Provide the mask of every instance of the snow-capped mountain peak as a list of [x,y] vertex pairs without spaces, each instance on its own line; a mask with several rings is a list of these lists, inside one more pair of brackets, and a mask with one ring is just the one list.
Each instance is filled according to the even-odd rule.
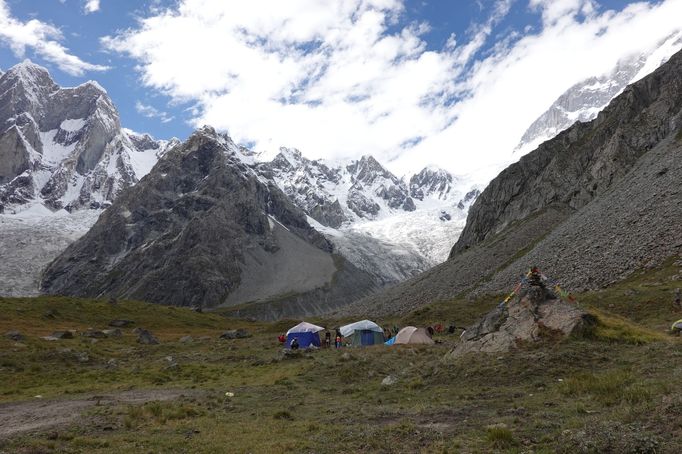
[[682,48],[682,31],[675,33],[658,43],[657,47],[630,56],[620,60],[612,70],[605,74],[591,77],[572,86],[565,92],[539,117],[534,121],[524,133],[519,143],[514,150],[514,153],[524,154],[535,149],[543,142],[552,138],[578,121],[585,122],[592,120],[618,95],[630,84],[640,79],[650,73],[664,63],[676,52]]
[[107,206],[123,188],[134,184],[148,172],[165,150],[167,143],[155,142],[152,138],[128,134],[121,129],[118,111],[104,89],[96,83],[88,82],[72,88],[61,88],[51,78],[46,69],[27,60],[11,68],[0,76],[0,212],[6,206],[11,206],[13,211],[19,211],[30,204],[39,203],[52,210]]

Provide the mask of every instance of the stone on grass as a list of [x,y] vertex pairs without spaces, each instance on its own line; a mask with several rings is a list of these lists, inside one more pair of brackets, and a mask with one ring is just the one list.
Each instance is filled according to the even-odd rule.
[[192,343],[194,340],[192,336],[188,335],[180,338],[179,341],[181,343]]
[[19,331],[15,330],[10,330],[12,331],[8,331],[5,335],[5,337],[16,342],[18,342],[24,340],[25,338]]
[[134,321],[129,320],[117,319],[118,320],[113,320],[109,322],[109,326],[118,328],[122,328],[127,327],[135,323],[134,322]]
[[381,385],[384,386],[390,386],[395,384],[399,381],[398,380],[395,376],[391,375],[388,375],[382,380]]
[[117,329],[110,329],[102,330],[103,333],[108,337],[121,337],[122,335],[122,333],[120,329],[116,328]]
[[51,337],[53,337],[57,339],[73,339],[74,337],[74,331],[68,330],[64,330],[66,331],[56,331],[52,333]]
[[141,344],[148,345],[152,345],[159,344],[158,340],[150,331],[140,328],[137,333],[138,337],[137,342]]
[[235,339],[246,338],[251,337],[251,335],[247,330],[243,329],[239,329],[235,330],[228,330],[224,332],[223,333],[220,337],[220,339]]
[[91,338],[101,339],[102,338],[106,338],[107,336],[103,331],[99,330],[95,330],[91,328],[89,328],[89,329],[81,333],[81,336]]

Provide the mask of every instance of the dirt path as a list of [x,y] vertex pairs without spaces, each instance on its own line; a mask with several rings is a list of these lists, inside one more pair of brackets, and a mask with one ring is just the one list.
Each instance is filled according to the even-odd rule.
[[23,433],[36,430],[43,430],[72,423],[87,409],[93,406],[100,405],[140,404],[151,401],[164,401],[173,400],[183,396],[196,394],[196,391],[186,390],[170,389],[166,390],[136,390],[105,394],[94,394],[77,396],[67,399],[58,399],[46,400],[40,399],[0,404],[0,440]]

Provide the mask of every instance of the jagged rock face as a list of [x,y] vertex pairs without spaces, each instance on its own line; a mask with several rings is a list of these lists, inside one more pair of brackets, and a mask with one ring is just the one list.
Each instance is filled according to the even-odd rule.
[[[264,182],[243,160],[233,143],[208,127],[197,132],[184,144],[171,150],[144,180],[121,195],[85,236],[71,246],[47,268],[41,285],[46,293],[91,296],[109,296],[139,299],[162,304],[213,307],[225,303],[231,304],[278,299],[272,305],[264,307],[253,316],[270,317],[273,306],[286,306],[286,299],[295,296],[299,309],[305,308],[305,295],[315,291],[315,298],[326,297],[326,302],[317,301],[314,311],[326,306],[341,305],[373,289],[371,279],[340,258],[332,257],[332,245],[308,224],[305,217],[274,184]],[[347,272],[343,279],[337,279],[337,267],[343,267]]]
[[460,210],[464,210],[474,203],[477,198],[481,193],[481,191],[477,189],[473,189],[465,194],[465,196],[458,202],[457,206]]
[[585,331],[596,322],[595,318],[573,304],[562,301],[541,287],[531,287],[523,291],[522,296],[513,299],[508,305],[500,305],[486,315],[476,324],[468,328],[461,336],[461,340],[449,354],[453,359],[469,353],[494,353],[507,352],[520,346],[540,342],[545,336],[554,340]]
[[424,168],[421,172],[410,177],[410,194],[414,199],[422,200],[426,197],[432,195],[441,200],[447,199],[453,185],[453,178],[451,174],[441,169]]
[[541,143],[554,137],[560,132],[566,129],[576,122],[586,122],[595,119],[597,114],[607,106],[611,100],[623,91],[626,86],[639,79],[646,73],[648,68],[653,69],[659,66],[670,57],[670,49],[679,49],[682,45],[682,33],[678,33],[659,43],[658,49],[652,50],[639,54],[632,55],[618,62],[616,66],[608,73],[597,77],[591,77],[574,85],[559,97],[525,132],[514,152],[532,151]]
[[[117,111],[106,92],[93,81],[74,88],[59,88],[44,68],[26,61],[12,68],[0,77],[0,163],[0,204],[15,205],[38,200],[52,209],[100,206],[110,204],[121,190],[136,183],[142,175],[137,165],[138,161],[150,161],[133,142],[136,138],[122,132]],[[155,161],[164,151],[165,142],[158,142],[145,150]],[[147,135],[146,142],[154,142]]]
[[632,272],[661,264],[670,257],[682,255],[682,238],[679,219],[682,212],[682,159],[682,78],[682,53],[678,53],[652,74],[630,86],[590,123],[579,123],[544,144],[501,173],[478,197],[469,211],[466,227],[446,262],[406,282],[359,302],[346,311],[355,313],[390,314],[410,311],[435,301],[448,301],[460,295],[474,296],[508,291],[517,282],[519,273],[534,264],[573,291],[599,289],[625,278]]
[[338,228],[358,220],[374,220],[382,215],[389,216],[388,211],[413,211],[417,208],[408,191],[405,183],[384,168],[372,156],[365,156],[346,165],[330,166],[320,160],[311,160],[304,158],[298,150],[282,148],[279,153],[271,162],[259,163],[256,167],[264,177],[271,179],[301,208],[316,221],[327,227]]

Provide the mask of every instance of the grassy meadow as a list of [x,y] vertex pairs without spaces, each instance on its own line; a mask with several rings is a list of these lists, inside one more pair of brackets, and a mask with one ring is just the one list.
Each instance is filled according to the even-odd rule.
[[[446,357],[459,335],[437,335],[437,345],[329,349],[284,356],[275,337],[298,321],[264,323],[230,319],[214,314],[126,301],[117,302],[51,297],[0,299],[0,415],[17,402],[28,405],[84,399],[95,402],[79,410],[63,407],[75,417],[67,423],[0,437],[0,453],[245,452],[262,453],[293,452],[443,452],[682,453],[682,340],[665,332],[673,321],[682,317],[671,305],[673,289],[681,285],[678,266],[671,261],[662,268],[638,274],[606,290],[577,296],[580,304],[598,316],[600,323],[584,337],[535,345],[507,354],[469,356],[455,360]],[[472,323],[500,300],[494,297],[473,301],[459,300],[436,303],[400,318],[376,321],[384,326],[457,322],[458,327]],[[112,319],[129,319],[136,323],[122,330],[123,336],[93,340],[83,336],[50,342],[40,338],[59,330],[105,329]],[[107,402],[105,398],[132,390],[149,390],[150,398],[139,403]],[[132,331],[136,326],[148,329],[161,341],[158,345],[139,345]],[[223,330],[248,329],[252,337],[228,340],[218,339]],[[176,398],[154,400],[154,391],[177,390]],[[333,328],[344,321],[312,318],[312,322]],[[18,342],[3,337],[10,330],[19,330],[26,338]],[[381,384],[388,375],[396,379],[394,385]]]

